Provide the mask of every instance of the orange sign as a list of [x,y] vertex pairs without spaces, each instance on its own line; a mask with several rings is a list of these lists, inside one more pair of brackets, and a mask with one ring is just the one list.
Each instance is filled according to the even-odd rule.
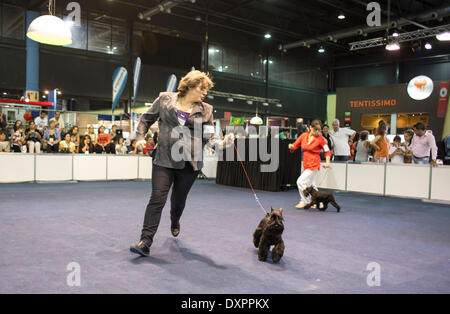
[[397,100],[395,99],[375,99],[377,100],[371,99],[373,100],[360,100],[350,101],[350,107],[353,108],[364,108],[373,109],[377,107],[396,106],[397,104]]

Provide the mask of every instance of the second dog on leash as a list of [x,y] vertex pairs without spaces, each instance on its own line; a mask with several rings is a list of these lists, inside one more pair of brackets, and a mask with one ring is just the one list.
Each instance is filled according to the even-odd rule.
[[[320,191],[315,190],[311,185],[301,192],[303,193],[305,197],[311,196],[311,202],[304,207],[304,209],[309,209],[311,206],[316,205],[319,210],[324,211],[327,209],[328,203],[331,203],[337,210],[337,212],[340,212],[340,207],[335,200],[332,192]],[[320,208],[320,203],[323,203],[323,208]]]

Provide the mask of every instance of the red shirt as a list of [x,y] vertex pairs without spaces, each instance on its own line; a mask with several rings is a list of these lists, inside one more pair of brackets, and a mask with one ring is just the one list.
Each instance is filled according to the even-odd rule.
[[97,142],[101,145],[105,145],[109,142],[111,138],[109,134],[101,133],[103,134],[98,134],[97,138]]
[[315,170],[320,169],[320,151],[323,150],[326,156],[331,156],[331,153],[328,147],[327,142],[323,136],[319,135],[313,137],[310,143],[308,143],[309,137],[309,132],[307,133],[303,133],[293,144],[295,150],[301,146],[303,153],[303,166],[304,170]]

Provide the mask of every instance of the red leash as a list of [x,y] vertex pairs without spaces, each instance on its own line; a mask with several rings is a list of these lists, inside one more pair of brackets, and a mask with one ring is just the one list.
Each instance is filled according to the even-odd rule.
[[244,166],[236,145],[234,141],[233,144],[239,159],[240,164],[241,162],[242,169],[243,169],[248,182],[253,193],[256,201],[261,208],[265,213],[268,213],[264,208],[260,202],[252,185],[250,179]]

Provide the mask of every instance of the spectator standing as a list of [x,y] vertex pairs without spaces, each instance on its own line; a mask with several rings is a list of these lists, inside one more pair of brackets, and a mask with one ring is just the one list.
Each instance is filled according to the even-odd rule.
[[49,128],[44,131],[43,143],[47,146],[46,147],[45,149],[47,153],[57,153],[59,149],[59,143],[61,140],[60,134],[59,130],[55,127],[56,125],[55,121],[50,119],[49,124]]
[[154,148],[153,141],[153,139],[150,135],[147,139],[147,142],[144,148],[143,153],[146,155],[151,155],[152,152]]
[[107,144],[106,151],[108,151],[115,154],[116,152],[115,148],[118,141],[122,136],[122,135],[117,133],[118,126],[117,125],[113,125],[109,134],[110,134],[111,140],[109,144]]
[[412,159],[413,155],[411,150],[411,146],[413,135],[414,137],[414,131],[411,129],[406,130],[404,134],[405,142],[401,145],[405,148],[404,163],[412,163]]
[[358,162],[368,162],[369,154],[371,146],[369,141],[368,140],[368,135],[369,135],[368,131],[362,131],[359,139],[356,146],[356,150],[355,161]]
[[2,109],[0,107],[0,130],[6,130],[7,126],[7,122],[6,115],[2,113]]
[[450,135],[447,135],[443,141],[444,145],[444,156],[443,161],[444,165],[450,165]]
[[25,133],[25,141],[28,147],[28,152],[31,153],[40,153],[41,143],[42,137],[40,133],[36,128],[36,126],[35,122],[31,120],[29,123],[29,128]]
[[403,164],[404,162],[404,158],[406,149],[401,144],[401,139],[399,135],[395,136],[393,140],[393,144],[390,148],[389,150],[389,154],[390,162],[394,164]]
[[1,129],[0,132],[0,152],[10,152],[10,142],[6,140],[6,138],[7,134],[5,130]]
[[45,111],[41,111],[39,116],[34,119],[35,125],[36,123],[36,128],[41,134],[41,136],[48,125],[48,120],[47,115]]
[[[331,137],[329,133],[329,126],[326,124],[324,124],[322,130],[322,135],[325,139],[332,155],[333,157],[333,142]],[[323,151],[322,150],[320,155],[322,161],[326,160],[325,157],[325,155]]]
[[375,162],[380,163],[384,163],[388,162],[389,154],[389,148],[390,144],[389,141],[386,136],[386,127],[387,127],[385,123],[383,123],[378,127],[377,132],[377,134],[373,140],[372,140],[371,144],[375,149]]
[[340,123],[338,119],[334,119],[332,123],[333,130],[329,132],[334,144],[334,161],[348,161],[350,154],[349,139],[353,140],[353,139],[356,134],[354,130],[346,128],[340,128]]
[[66,133],[64,137],[64,140],[59,143],[59,152],[62,153],[75,153],[75,145],[71,140],[71,135],[70,133]]
[[[413,162],[416,164],[429,164],[430,162],[433,166],[437,166],[436,160],[437,156],[437,147],[435,139],[433,134],[429,132],[425,132],[425,125],[421,122],[419,122],[414,125],[414,132],[415,134],[412,139],[411,145],[411,149],[413,156]],[[431,163],[430,161],[430,151],[431,153]]]

